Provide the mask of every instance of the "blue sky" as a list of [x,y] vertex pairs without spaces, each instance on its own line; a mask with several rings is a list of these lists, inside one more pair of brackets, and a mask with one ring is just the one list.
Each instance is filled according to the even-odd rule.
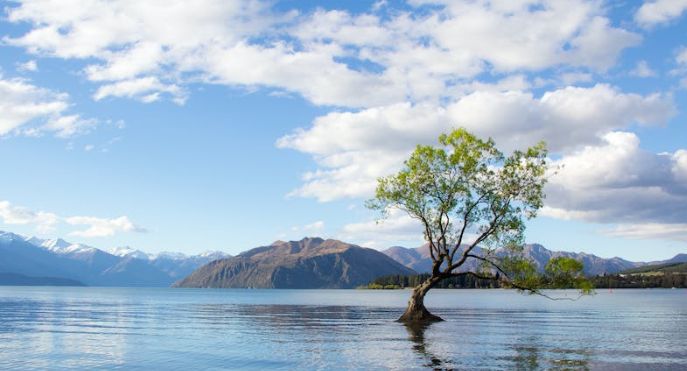
[[461,125],[482,136],[493,136],[504,151],[547,140],[553,165],[565,165],[548,185],[546,207],[528,226],[527,242],[540,242],[550,249],[580,251],[639,260],[663,259],[687,250],[687,133],[684,110],[687,104],[687,1],[610,2],[596,1],[345,2],[179,1],[3,1],[0,25],[0,229],[44,237],[60,237],[104,248],[126,245],[150,252],[223,250],[232,254],[277,240],[321,235],[381,249],[396,244],[418,246],[422,239],[417,224],[397,212],[380,225],[362,203],[370,197],[376,178],[396,171],[416,143],[432,143],[440,133]]

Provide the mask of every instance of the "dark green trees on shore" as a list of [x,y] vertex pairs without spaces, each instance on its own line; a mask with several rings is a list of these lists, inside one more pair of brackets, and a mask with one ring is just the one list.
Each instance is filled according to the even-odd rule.
[[[554,280],[560,284],[572,282],[584,293],[591,292],[591,287],[581,274],[582,270],[572,259],[559,259],[548,267],[544,276],[538,273],[531,262],[521,256],[525,220],[534,217],[543,204],[546,167],[546,146],[542,143],[522,151],[515,151],[507,157],[499,151],[492,139],[482,140],[461,128],[440,136],[438,146],[418,145],[398,174],[379,179],[375,196],[367,206],[385,213],[394,208],[405,212],[422,226],[433,263],[431,274],[414,289],[405,312],[399,320],[408,323],[428,322],[442,320],[425,309],[424,298],[428,291],[447,279],[468,276],[476,279],[489,280],[530,293],[539,293],[545,279]],[[480,270],[464,271],[460,269],[471,258],[480,262]],[[510,253],[501,259],[493,253],[496,247],[507,247]],[[481,253],[475,253],[478,245]]]
[[[664,274],[617,274],[588,277],[594,287],[598,289],[675,288],[687,288],[687,273],[678,273],[668,272]],[[413,288],[427,280],[432,275],[428,274],[420,274],[410,276],[398,275],[380,276],[362,288],[371,289],[390,289]],[[494,280],[477,278],[467,275],[447,278],[439,283],[434,288],[453,289],[477,289],[502,288],[501,283]],[[573,289],[573,285],[559,288]],[[543,287],[548,288],[548,284],[544,282]]]

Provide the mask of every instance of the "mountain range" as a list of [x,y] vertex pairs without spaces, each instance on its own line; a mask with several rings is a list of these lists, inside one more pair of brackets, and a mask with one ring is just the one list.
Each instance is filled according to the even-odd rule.
[[[584,263],[584,273],[589,276],[618,273],[630,269],[648,265],[687,262],[687,254],[679,254],[669,260],[648,262],[633,262],[618,257],[608,258],[602,258],[592,254],[548,250],[540,244],[528,244],[523,247],[523,256],[532,261],[538,270],[542,271],[550,259],[557,257],[569,257]],[[429,252],[428,243],[416,248],[408,248],[397,246],[381,251],[398,262],[418,272],[423,273],[431,272],[432,262]],[[461,270],[476,269],[478,264],[477,260],[469,259]],[[506,249],[496,249],[495,254],[498,258],[507,254]],[[485,254],[478,246],[473,252],[478,255]]]
[[0,284],[13,284],[13,282],[39,282],[43,284],[63,285],[70,282],[91,286],[131,286],[168,287],[174,282],[188,275],[200,266],[217,259],[228,257],[230,255],[220,252],[209,252],[194,256],[172,253],[149,254],[126,247],[113,249],[108,251],[81,244],[74,244],[61,239],[40,239],[33,237],[26,237],[12,233],[0,231],[0,274]]
[[[388,275],[407,275],[430,272],[432,264],[427,244],[414,248],[395,246],[381,252],[336,240],[313,237],[289,242],[277,241],[270,245],[254,248],[233,257],[222,252],[211,252],[190,256],[179,253],[150,254],[127,247],[104,250],[87,245],[71,243],[61,239],[40,239],[0,231],[0,285],[67,285],[168,287],[176,282],[176,287],[297,288],[351,288],[366,284],[378,277]],[[687,262],[687,254],[679,254],[669,260],[648,262],[633,262],[617,257],[606,259],[590,254],[549,250],[538,244],[528,244],[523,247],[523,254],[542,270],[550,259],[561,256],[583,261],[585,273],[590,276],[616,273],[649,265],[681,263]],[[476,269],[478,261],[469,259],[463,270]],[[501,257],[508,252],[498,248],[494,253]],[[485,252],[477,248],[473,251],[479,255]]]
[[177,283],[176,287],[255,288],[290,288],[294,289],[317,288],[352,288],[366,284],[379,276],[390,275],[411,275],[417,273],[376,250],[365,248],[335,240],[318,238],[305,238],[299,241],[278,241],[270,245],[254,248],[231,258],[214,261],[200,268],[183,280]]

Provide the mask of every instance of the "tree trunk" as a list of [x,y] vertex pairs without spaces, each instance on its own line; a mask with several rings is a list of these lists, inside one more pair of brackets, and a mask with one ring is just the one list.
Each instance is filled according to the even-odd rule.
[[408,307],[404,313],[397,321],[409,324],[419,324],[443,321],[440,317],[432,314],[428,311],[424,305],[424,298],[428,291],[437,283],[441,280],[440,277],[432,276],[414,289],[408,303]]

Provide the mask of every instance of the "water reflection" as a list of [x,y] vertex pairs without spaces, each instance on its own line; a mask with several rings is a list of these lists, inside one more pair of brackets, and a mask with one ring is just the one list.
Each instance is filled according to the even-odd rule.
[[536,343],[535,339],[529,338],[531,339],[525,339],[525,344],[516,344],[512,347],[516,354],[512,359],[514,368],[518,370],[536,370],[540,368],[539,355],[540,357],[540,351],[539,347],[532,345]]
[[403,324],[408,332],[410,341],[413,343],[412,349],[424,360],[423,366],[436,370],[452,370],[452,368],[449,361],[441,358],[430,350],[430,347],[425,337],[425,332],[432,326],[441,324],[425,323],[419,324]]
[[511,363],[510,368],[520,370],[544,370],[553,369],[576,370],[590,370],[590,363],[593,353],[591,350],[583,348],[565,348],[553,346],[545,343],[540,336],[534,335],[535,336],[520,337],[515,343],[511,344],[512,356],[501,357],[503,360]]

